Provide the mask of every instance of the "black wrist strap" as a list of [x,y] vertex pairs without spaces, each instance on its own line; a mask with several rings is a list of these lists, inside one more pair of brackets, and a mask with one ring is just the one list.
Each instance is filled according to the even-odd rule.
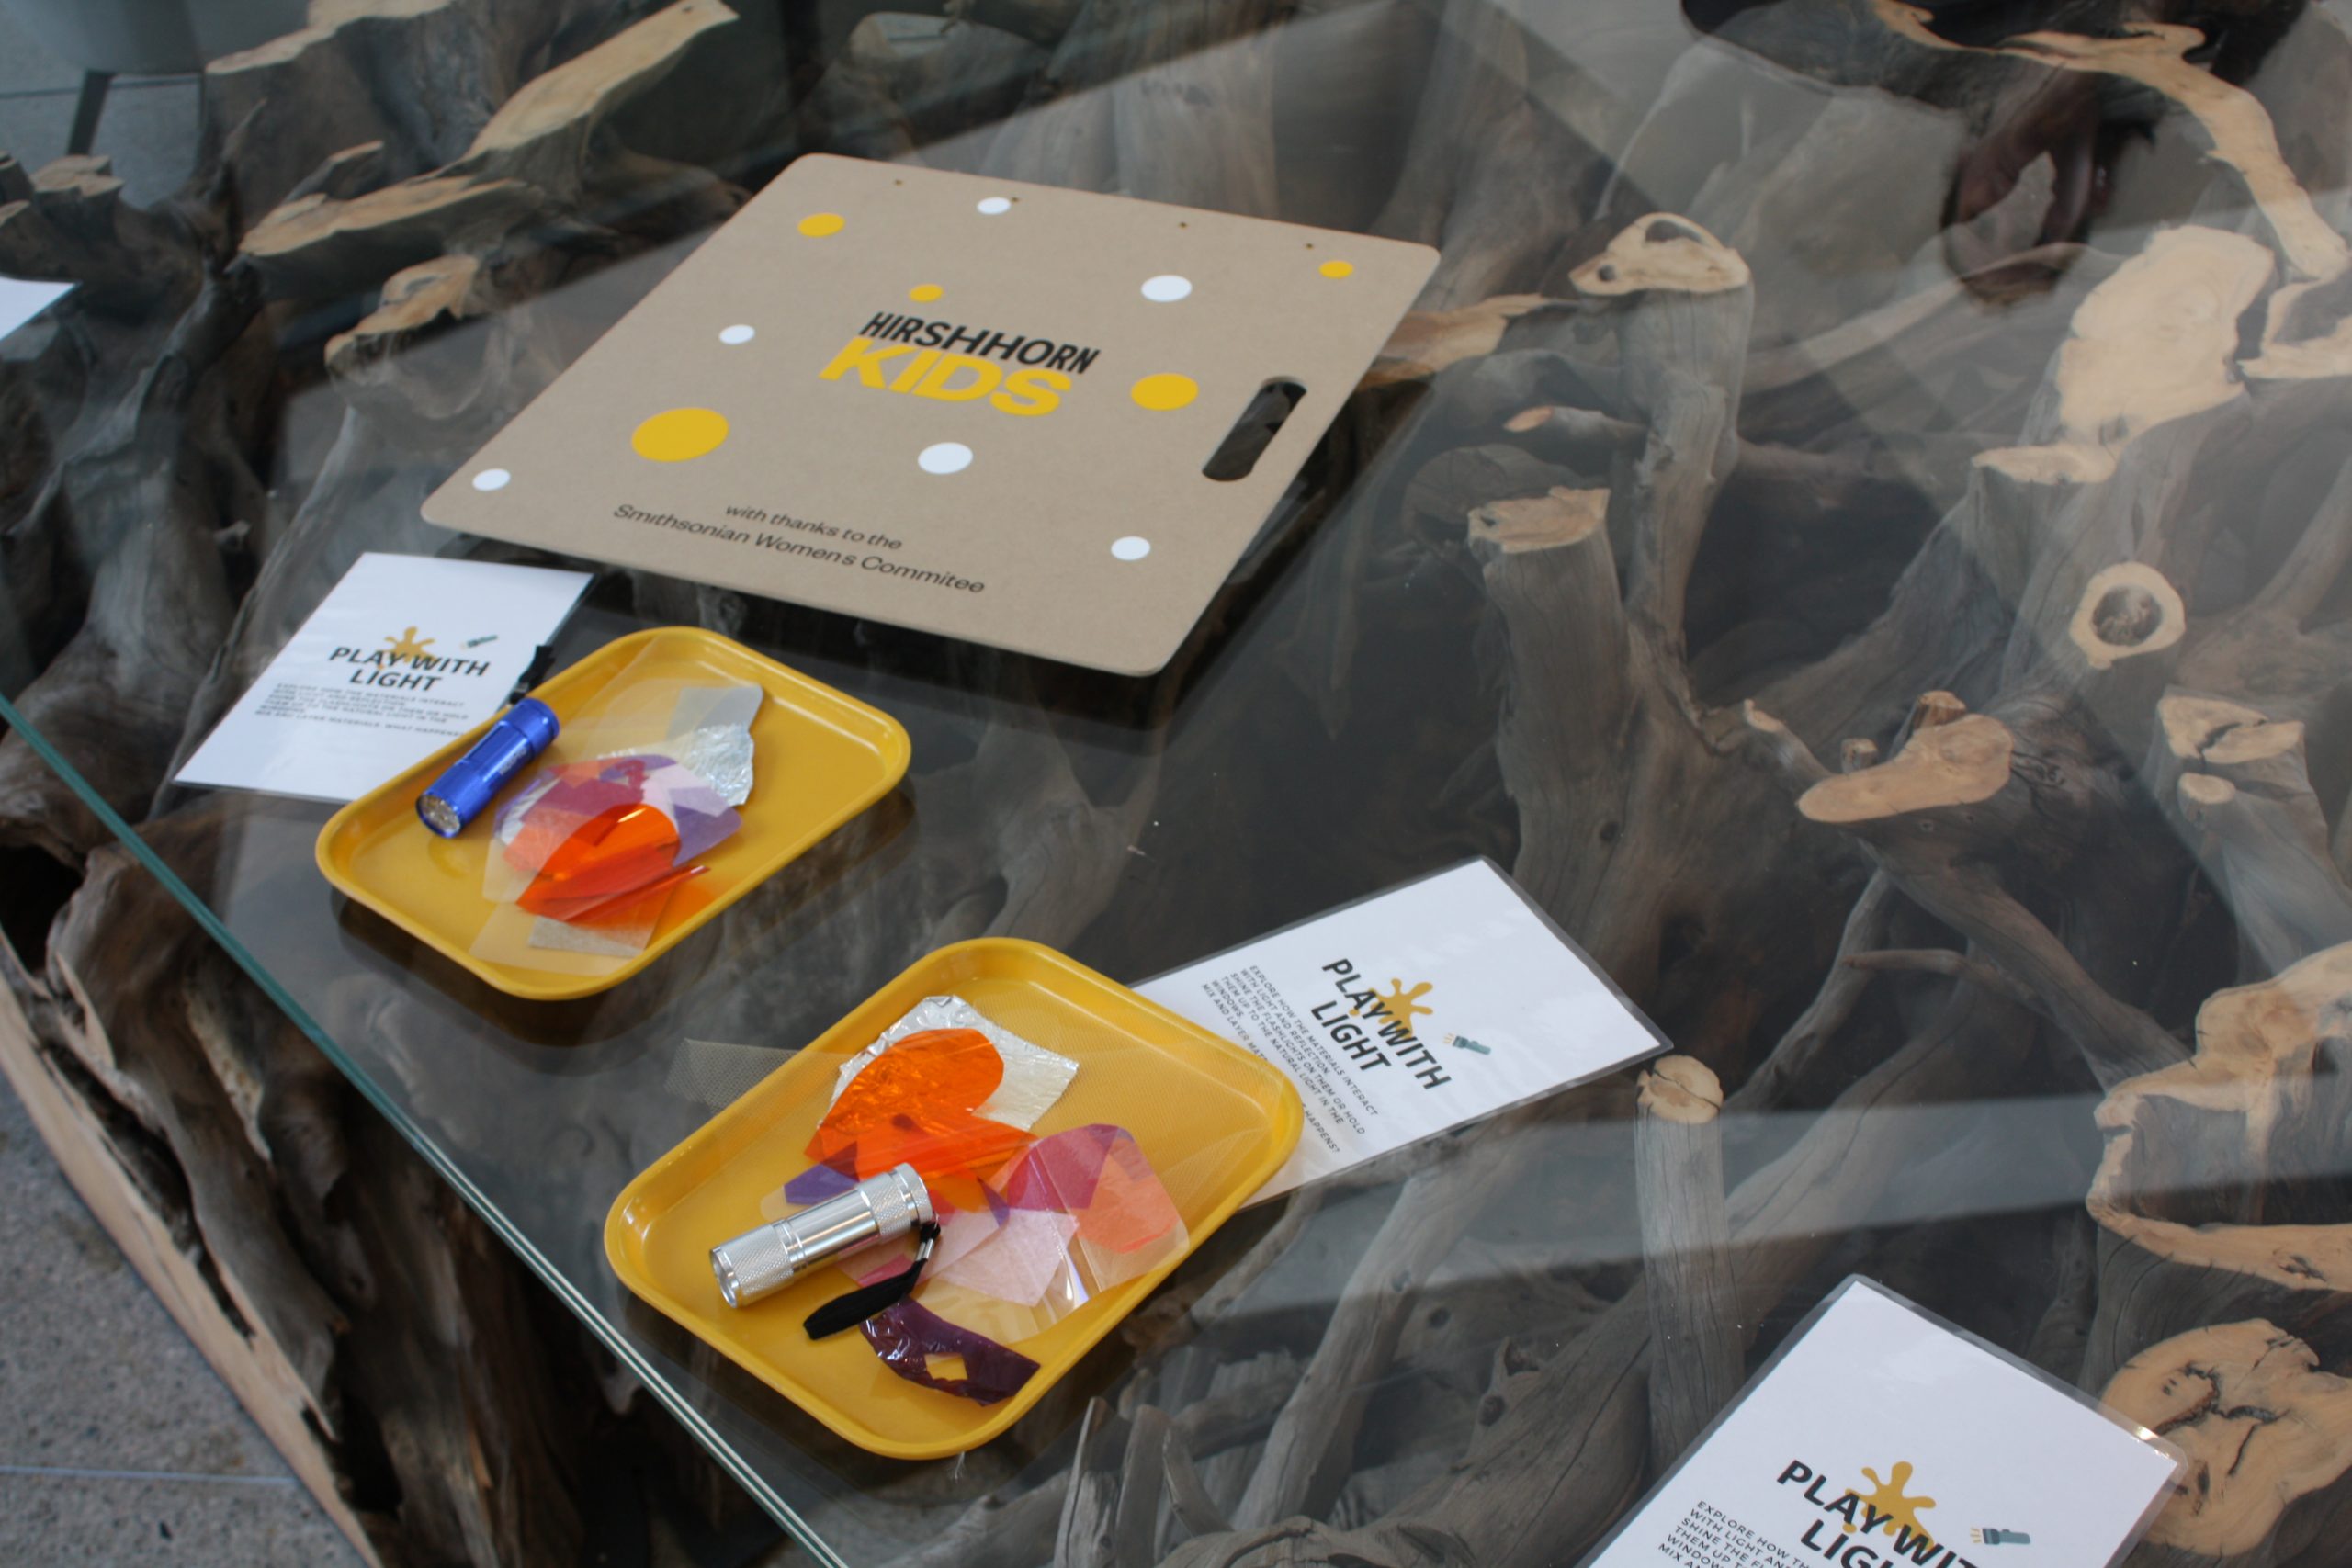
[[899,1273],[851,1291],[825,1303],[805,1320],[806,1331],[812,1339],[822,1339],[855,1326],[909,1296],[917,1286],[941,1233],[936,1224],[925,1224],[918,1231],[918,1246],[911,1264]]

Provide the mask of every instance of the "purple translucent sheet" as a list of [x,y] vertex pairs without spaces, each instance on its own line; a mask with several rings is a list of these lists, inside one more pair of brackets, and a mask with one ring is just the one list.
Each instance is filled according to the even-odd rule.
[[650,753],[608,760],[636,772],[644,798],[670,818],[679,832],[680,845],[675,863],[684,864],[736,833],[741,818],[707,780],[668,757]]
[[[866,1320],[862,1330],[882,1361],[898,1375],[909,1381],[983,1404],[992,1404],[1017,1393],[1038,1370],[1038,1363],[983,1336],[953,1324],[911,1301],[902,1301]],[[960,1378],[936,1375],[930,1364],[933,1358],[960,1357],[965,1372]]]
[[783,1189],[786,1201],[797,1206],[808,1206],[842,1194],[856,1185],[854,1178],[822,1163],[813,1166],[790,1179]]

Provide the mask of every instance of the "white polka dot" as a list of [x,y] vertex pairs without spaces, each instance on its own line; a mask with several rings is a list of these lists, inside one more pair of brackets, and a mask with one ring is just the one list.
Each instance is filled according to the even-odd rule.
[[1189,279],[1176,275],[1159,275],[1146,280],[1141,287],[1141,293],[1147,299],[1156,302],[1171,302],[1182,299],[1191,294],[1193,286]]
[[919,454],[918,464],[924,472],[939,475],[956,473],[968,467],[974,457],[968,446],[954,442],[943,442],[927,446]]
[[1130,561],[1142,559],[1149,554],[1151,547],[1149,541],[1140,536],[1128,536],[1114,541],[1111,547],[1111,552],[1118,560]]
[[755,328],[747,324],[735,324],[724,328],[718,335],[723,344],[733,345],[750,342],[755,337]]
[[474,488],[483,491],[491,491],[502,489],[509,483],[512,478],[511,472],[503,468],[492,468],[479,472],[471,481]]
[[1000,215],[1010,210],[1012,204],[1010,199],[1002,197],[990,197],[982,199],[977,203],[977,210],[985,215]]

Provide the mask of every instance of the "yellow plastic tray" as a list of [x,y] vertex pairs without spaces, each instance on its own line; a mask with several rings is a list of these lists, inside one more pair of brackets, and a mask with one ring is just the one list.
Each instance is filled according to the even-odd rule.
[[479,958],[469,950],[494,907],[481,892],[493,807],[454,839],[436,838],[418,821],[413,804],[421,791],[489,728],[487,722],[339,811],[323,826],[316,844],[316,862],[328,882],[503,992],[531,1000],[565,1000],[603,991],[638,973],[763,881],[878,800],[905,774],[911,749],[905,729],[888,715],[714,633],[693,627],[662,627],[619,638],[557,674],[535,691],[566,726],[595,717],[616,677],[695,679],[755,683],[768,694],[753,722],[756,781],[738,833],[703,856],[706,874],[687,883],[644,951],[614,970],[583,974],[530,968]]
[[1015,939],[977,939],[936,951],[915,964],[635,1179],[613,1203],[604,1231],[608,1261],[631,1291],[851,1442],[891,1459],[931,1460],[971,1450],[1006,1430],[1182,1260],[1106,1291],[1017,1349],[1040,1366],[1018,1394],[988,1407],[898,1378],[854,1330],[811,1342],[802,1320],[851,1284],[838,1269],[820,1269],[756,1304],[735,1310],[722,1303],[707,1257],[710,1247],[760,1223],[762,1201],[810,1164],[805,1154],[842,1064],[927,995],[957,995],[1012,1032],[1080,1063],[1069,1088],[1035,1130],[1039,1135],[1102,1121],[1128,1128],[1169,1190],[1196,1247],[1285,1162],[1299,1138],[1304,1112],[1295,1087],[1266,1061],[1048,948]]

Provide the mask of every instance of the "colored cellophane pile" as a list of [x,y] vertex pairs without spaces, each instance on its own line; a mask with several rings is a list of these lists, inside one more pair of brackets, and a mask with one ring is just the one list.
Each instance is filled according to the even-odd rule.
[[[762,1205],[764,1218],[777,1219],[904,1162],[916,1168],[930,1190],[939,1235],[913,1293],[865,1321],[861,1331],[885,1364],[900,1378],[986,1404],[1016,1393],[1038,1368],[1019,1348],[1102,1292],[1153,1270],[1191,1246],[1183,1219],[1138,1139],[1125,1127],[1100,1122],[1039,1132],[1081,1067],[1011,1032],[956,997],[933,997],[922,1002],[840,1069],[831,1101],[806,1151],[812,1164]],[[851,1256],[843,1270],[861,1285],[885,1279],[910,1267],[912,1241]]]
[[764,694],[755,685],[658,679],[621,686],[594,721],[566,727],[540,766],[519,780],[493,808],[482,891],[495,907],[472,945],[474,955],[503,964],[574,973],[625,963],[707,899],[696,885],[707,871],[704,857],[737,832],[755,782],[752,726]]

